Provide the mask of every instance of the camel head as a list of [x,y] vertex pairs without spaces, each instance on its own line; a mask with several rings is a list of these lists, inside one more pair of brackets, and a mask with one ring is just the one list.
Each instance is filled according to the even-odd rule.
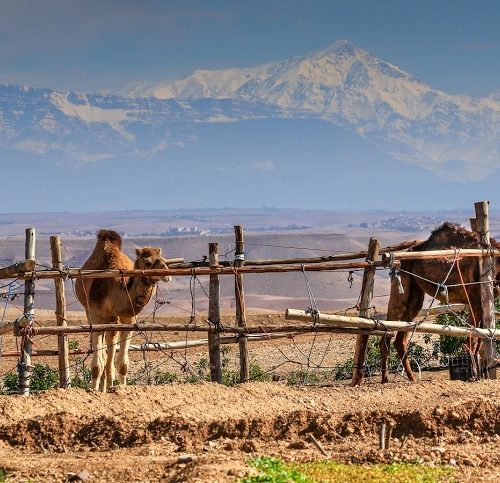
[[122,243],[122,239],[120,235],[116,231],[103,229],[98,231],[97,236],[97,244],[104,244],[108,243],[121,250]]
[[[145,270],[154,269],[167,269],[168,267],[165,262],[165,258],[162,257],[162,253],[161,248],[157,247],[145,247],[141,248],[136,248],[136,255],[137,257],[134,266],[135,269]],[[153,283],[157,283],[159,281],[170,282],[170,276],[164,276],[156,276],[149,278]]]

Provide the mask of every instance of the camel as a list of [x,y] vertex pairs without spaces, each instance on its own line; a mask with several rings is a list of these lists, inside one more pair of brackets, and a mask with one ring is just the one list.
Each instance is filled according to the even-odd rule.
[[[413,321],[423,305],[425,294],[435,297],[442,303],[461,303],[469,306],[471,324],[475,322],[482,327],[482,311],[480,289],[480,285],[461,285],[480,281],[478,258],[465,257],[457,262],[449,274],[452,265],[449,259],[409,260],[402,260],[399,274],[404,293],[400,293],[402,287],[393,279],[389,302],[387,320]],[[481,248],[476,234],[465,229],[456,224],[446,222],[433,231],[427,240],[413,247],[408,251],[420,251],[460,248]],[[411,368],[408,356],[409,333],[401,331],[396,334],[394,345],[409,380],[413,382],[416,380]],[[382,337],[380,343],[382,378],[382,383],[388,382],[388,355],[392,334]],[[499,268],[500,259],[496,257],[494,266],[496,275],[495,282],[495,291],[498,291],[500,273]],[[459,286],[445,288],[435,285],[440,283]],[[491,238],[492,247],[499,248],[500,244]],[[467,348],[472,352],[472,346]],[[424,279],[436,282],[431,283]]]
[[[76,297],[84,307],[89,324],[132,323],[154,294],[157,282],[161,280],[168,282],[170,277],[122,277],[100,279],[78,278],[75,285]],[[82,269],[98,270],[115,269],[123,270],[136,269],[163,269],[168,268],[161,255],[161,249],[156,247],[136,248],[136,259],[135,263],[121,251],[122,239],[117,232],[110,230],[100,230],[97,234],[97,241],[94,249],[88,260],[83,264]],[[128,331],[119,332],[112,331],[104,333],[92,333],[92,389],[105,391],[112,386],[115,379],[114,359],[119,338],[118,377],[120,384],[126,384],[129,365],[128,350],[132,332]]]

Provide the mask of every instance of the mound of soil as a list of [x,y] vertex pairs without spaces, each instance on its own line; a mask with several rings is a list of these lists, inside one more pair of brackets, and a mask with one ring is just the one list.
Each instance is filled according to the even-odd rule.
[[[201,384],[119,388],[108,394],[93,393],[78,389],[49,391],[25,398],[17,396],[0,396],[0,460],[14,481],[60,481],[82,470],[88,470],[93,481],[232,481],[246,474],[245,460],[251,455],[275,455],[288,460],[310,460],[324,457],[308,438],[312,433],[333,459],[346,462],[383,462],[407,460],[463,466],[458,476],[466,480],[500,475],[500,456],[497,451],[500,440],[500,384],[497,380],[474,383],[439,381],[433,383],[372,385],[356,389],[344,386],[296,388],[274,383],[252,383],[231,388],[207,383]],[[378,450],[378,434],[382,421],[393,426],[391,445],[387,451]]]

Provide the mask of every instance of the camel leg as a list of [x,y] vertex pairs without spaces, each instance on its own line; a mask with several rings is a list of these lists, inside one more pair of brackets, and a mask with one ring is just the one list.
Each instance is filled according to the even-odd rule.
[[[120,333],[120,349],[118,355],[117,365],[118,369],[118,379],[120,384],[126,385],[127,381],[127,377],[129,368],[129,358],[128,351],[131,340],[132,335],[132,331],[124,331]],[[135,321],[132,319],[126,319],[122,317],[120,321],[125,324],[130,324]]]
[[[405,320],[412,322],[422,307],[425,295],[425,293],[412,278],[410,281],[409,294],[406,307]],[[402,363],[408,378],[411,382],[416,382],[416,379],[413,373],[408,355],[408,348],[410,337],[410,332],[398,332],[396,336],[394,344],[398,355]]]
[[104,369],[104,337],[103,333],[92,333],[92,346],[93,354],[92,352],[91,373],[92,378],[91,387],[92,389],[97,391],[99,390],[99,386]]
[[[399,293],[399,286],[397,282],[393,280],[391,284],[391,290],[388,308],[387,320],[404,320],[406,305],[408,302],[410,281],[408,275],[401,272],[400,275],[404,293]],[[382,383],[388,383],[388,361],[390,350],[390,346],[392,335],[387,334],[380,339],[380,345]]]
[[105,332],[106,354],[106,363],[103,381],[103,392],[106,392],[107,389],[112,387],[115,380],[115,369],[114,360],[117,347],[118,337],[117,331]]

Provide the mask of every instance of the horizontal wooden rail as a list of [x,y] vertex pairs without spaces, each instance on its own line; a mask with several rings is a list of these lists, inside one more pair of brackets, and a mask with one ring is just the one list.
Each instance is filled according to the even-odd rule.
[[[335,315],[319,314],[316,318],[317,321],[340,328],[351,328],[374,329],[380,331],[385,329],[393,331],[413,331],[423,333],[463,337],[471,337],[484,339],[489,337],[500,341],[500,330],[495,330],[476,328],[469,328],[450,326],[445,326],[436,324],[399,321],[380,321],[356,317],[351,317]],[[301,310],[287,309],[285,316],[286,320],[292,320],[308,322],[314,322],[315,319],[308,313]]]
[[[357,259],[366,258],[368,251],[364,251],[343,253],[329,256],[325,256],[302,258],[267,259],[251,260],[245,260],[245,266],[263,266],[274,265],[299,264],[321,263],[339,261],[355,260]],[[388,246],[382,249],[385,252],[389,252],[403,250],[414,246],[421,242],[417,240],[404,242],[393,246]],[[172,268],[184,268],[207,267],[209,266],[208,261],[201,262],[195,262],[173,265]],[[220,261],[220,266],[232,266],[235,262],[227,261]]]
[[[208,339],[197,339],[193,340],[156,343],[130,344],[129,348],[129,352],[146,352],[169,351],[180,350],[208,345]],[[247,336],[248,340],[256,342],[258,341],[275,340],[302,335],[310,335],[305,333],[291,332],[289,333],[263,334],[251,334]],[[32,356],[41,357],[45,357],[58,356],[58,350],[48,349],[41,349],[37,350],[33,350]],[[220,343],[226,345],[238,343],[240,337],[236,336],[220,337]],[[73,350],[68,352],[70,356],[85,355],[89,351],[81,350]],[[2,353],[2,357],[19,357],[20,353],[16,351]],[[119,352],[119,346],[116,351]]]
[[11,278],[16,277],[27,272],[32,272],[36,264],[35,260],[25,260],[16,263],[8,267],[0,268],[0,279]]
[[429,259],[452,258],[456,256],[463,257],[484,257],[493,256],[497,257],[500,256],[500,250],[472,249],[459,249],[455,249],[418,251],[397,251],[389,253],[382,253],[382,261],[387,263],[391,260],[416,260]]
[[[364,269],[370,267],[385,267],[385,262],[377,261],[372,263],[364,262],[358,262],[336,263],[331,262],[314,264],[299,264],[258,266],[228,267],[220,266],[211,268],[209,267],[200,267],[180,269],[169,268],[165,269],[133,270],[83,270],[79,268],[69,268],[63,272],[51,270],[47,270],[27,273],[16,276],[21,279],[26,278],[44,279],[67,278],[73,279],[82,278],[111,278],[130,277],[134,276],[145,277],[209,275],[213,274],[224,275],[234,275],[240,273],[252,274],[253,273],[279,273],[307,271],[326,271],[345,270]],[[395,267],[399,266],[397,261]]]
[[[449,305],[442,305],[430,308],[431,309],[423,308],[418,312],[417,317],[433,317],[444,314],[448,313],[463,312],[466,308],[466,304],[451,304]],[[386,320],[387,314],[383,313],[381,314],[376,314],[371,318],[378,320]]]
[[[208,324],[204,326],[190,325],[178,325],[150,324],[102,324],[90,326],[86,325],[68,326],[61,326],[39,327],[35,328],[31,335],[54,335],[113,331],[156,332],[208,332]],[[285,326],[259,326],[243,328],[231,327],[224,327],[223,332],[234,334],[259,334],[288,333],[294,332],[301,333],[310,333],[319,332],[355,335],[359,333],[363,333],[377,335],[383,335],[387,331],[381,330],[376,332],[364,330],[360,330],[356,328],[338,328],[325,325],[287,325]],[[25,329],[21,329],[21,334],[25,333]]]

